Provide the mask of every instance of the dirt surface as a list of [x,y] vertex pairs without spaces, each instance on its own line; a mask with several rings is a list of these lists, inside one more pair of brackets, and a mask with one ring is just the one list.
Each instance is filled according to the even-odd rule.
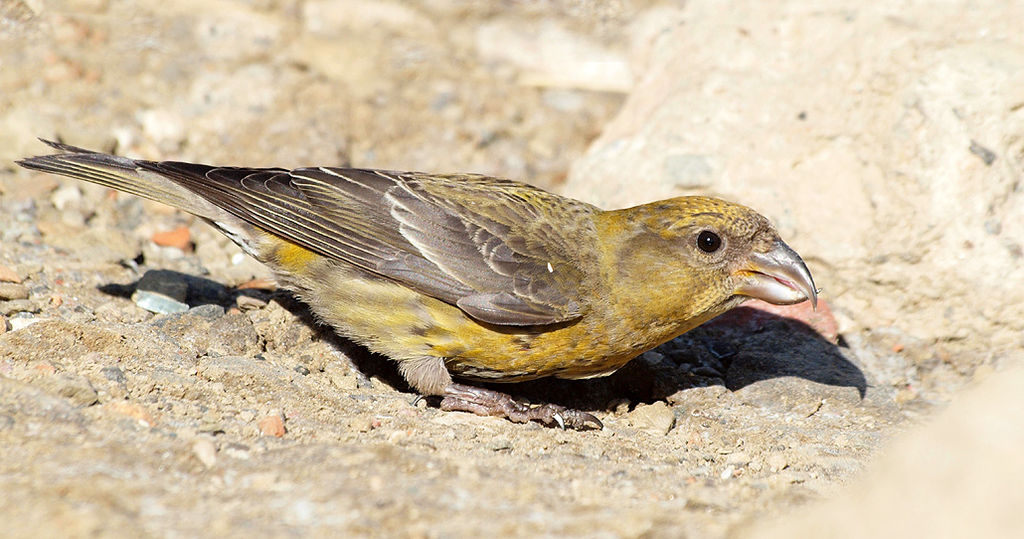
[[[996,497],[1013,482],[984,482],[1000,473],[984,467],[969,488],[919,480],[933,468],[908,467],[919,475],[884,473],[922,453],[952,464],[984,457],[987,445],[949,444],[963,460],[944,459],[943,437],[978,416],[994,418],[970,439],[1019,440],[1020,396],[1005,384],[961,413],[938,415],[972,381],[996,378],[1021,360],[1022,125],[1017,65],[1024,67],[1016,7],[907,4],[896,14],[846,1],[809,11],[798,2],[755,2],[720,10],[705,2],[423,2],[220,0],[169,2],[0,0],[0,508],[5,536],[171,536],[252,535],[716,537],[757,534],[769,518],[773,537],[821,531],[843,506],[807,502],[849,498],[845,484],[870,479],[882,492],[857,499],[898,500],[901,486],[920,481],[955,496]],[[549,380],[499,387],[524,400],[553,402],[592,411],[606,427],[578,433],[442,411],[408,390],[391,363],[331,334],[286,293],[251,284],[268,273],[207,225],[158,204],[15,167],[14,159],[47,152],[36,136],[135,157],[256,166],[342,165],[441,172],[479,172],[518,179],[609,205],[688,193],[716,194],[754,205],[778,222],[825,289],[821,310],[744,307],[640,357],[609,378],[574,382]],[[148,285],[181,291],[185,312],[157,314],[143,308]],[[997,471],[1024,479],[1010,443],[993,443]],[[883,524],[861,529],[904,536],[917,528]],[[985,530],[992,535],[1021,530],[1019,516]],[[911,440],[888,456],[888,440],[906,430]],[[787,515],[816,512],[791,528]],[[916,434],[922,421],[950,425]],[[883,470],[862,474],[877,453]],[[823,33],[840,45],[818,48]]]

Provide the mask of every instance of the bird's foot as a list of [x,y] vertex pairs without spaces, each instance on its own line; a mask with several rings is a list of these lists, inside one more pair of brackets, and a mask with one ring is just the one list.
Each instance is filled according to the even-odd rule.
[[582,429],[586,427],[603,428],[602,422],[591,414],[553,404],[545,404],[532,406],[517,402],[506,394],[482,388],[453,383],[448,385],[444,391],[440,407],[444,411],[465,411],[484,416],[500,416],[517,423],[525,423],[529,421],[537,421],[548,426],[558,426],[562,428]]

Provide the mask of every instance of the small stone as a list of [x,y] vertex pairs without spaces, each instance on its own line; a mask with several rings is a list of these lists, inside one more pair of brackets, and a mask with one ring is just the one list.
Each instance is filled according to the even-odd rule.
[[124,371],[115,366],[102,367],[100,373],[109,381],[119,384],[125,384],[127,381]]
[[498,437],[489,440],[486,445],[487,448],[491,450],[496,452],[503,451],[511,451],[513,448],[511,441],[507,438],[502,437]]
[[60,396],[67,399],[74,405],[80,407],[85,407],[90,406],[98,402],[98,394],[89,381],[82,377],[65,374],[48,377],[43,384]]
[[251,452],[249,447],[243,444],[231,442],[226,444],[222,449],[222,453],[232,458],[243,460],[247,460],[251,458]]
[[21,283],[22,280],[18,274],[13,269],[9,267],[4,265],[0,265],[0,282]]
[[182,225],[172,230],[159,232],[155,233],[151,236],[151,240],[157,245],[163,247],[171,247],[176,248],[182,251],[187,251],[191,250],[192,246],[190,231],[187,226]]
[[188,293],[188,284],[183,274],[166,270],[152,270],[146,272],[136,285],[136,291],[132,295],[132,299],[138,306],[151,312],[162,314],[169,314],[187,311],[189,307],[186,301]]
[[236,297],[236,305],[240,311],[248,311],[260,309],[266,306],[268,302],[260,298],[242,294]]
[[213,304],[205,304],[203,305],[199,305],[189,310],[189,316],[196,317],[212,321],[223,317],[226,313],[225,309],[219,305]]
[[732,478],[735,473],[735,466],[729,465],[724,469],[720,475],[721,480],[726,480]]
[[132,300],[140,307],[151,312],[161,314],[169,314],[187,311],[188,305],[182,302],[177,301],[165,295],[149,291],[138,291],[132,295]]
[[655,434],[666,435],[675,425],[675,415],[673,410],[663,401],[659,401],[648,405],[639,405],[631,412],[626,417],[634,427]]
[[726,464],[731,465],[738,467],[746,466],[751,460],[750,456],[746,453],[742,452],[736,452],[729,455],[726,459]]
[[28,288],[20,284],[9,282],[0,282],[0,300],[6,301],[13,300],[24,300],[29,298],[29,292]]
[[255,289],[271,291],[275,291],[277,288],[277,283],[272,279],[258,278],[250,280],[239,285],[236,288],[240,290],[249,289]]
[[130,401],[113,401],[103,405],[108,409],[114,412],[136,420],[141,426],[148,427],[154,426],[156,422],[152,415],[144,408],[140,405]]
[[641,359],[651,365],[656,365],[664,360],[665,356],[659,352],[653,351],[644,352],[641,356]]
[[271,414],[262,418],[258,423],[258,427],[261,435],[267,436],[282,437],[285,435],[286,431],[283,418],[277,414]]
[[324,367],[324,372],[333,386],[344,391],[352,391],[356,389],[356,380],[348,366],[340,362],[329,362]]
[[33,301],[26,299],[15,299],[17,300],[4,301],[0,301],[0,315],[9,316],[9,317],[17,313],[36,313],[40,312],[40,307]]
[[218,432],[223,432],[222,421],[222,417],[220,413],[212,409],[205,412],[200,419],[200,423],[198,427],[198,431],[211,433]]
[[78,185],[72,184],[67,184],[55,190],[51,196],[51,202],[57,210],[64,212],[80,205],[82,198],[82,193]]
[[205,438],[199,438],[192,443],[192,451],[196,458],[207,468],[211,468],[215,465],[217,458],[217,449],[213,442]]
[[782,470],[788,467],[788,461],[782,453],[773,453],[767,457],[765,463],[770,471],[777,472]]
[[18,317],[13,317],[8,320],[11,331],[17,331],[41,321],[47,320],[47,318],[28,317],[20,316]]

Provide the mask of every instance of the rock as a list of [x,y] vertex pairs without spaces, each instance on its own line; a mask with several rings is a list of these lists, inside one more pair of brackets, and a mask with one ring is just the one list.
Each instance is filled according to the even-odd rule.
[[735,389],[735,396],[744,404],[774,411],[797,414],[806,417],[816,412],[825,400],[845,403],[849,405],[857,405],[862,400],[856,388],[823,384],[796,377],[766,378]]
[[14,300],[0,302],[0,314],[7,316],[11,316],[17,313],[39,313],[41,309],[38,304],[33,301],[26,299],[16,299]]
[[135,420],[140,426],[147,427],[152,427],[156,425],[156,421],[150,413],[143,407],[139,404],[130,401],[116,400],[104,404],[103,407],[118,414],[122,415]]
[[197,438],[192,445],[192,451],[194,456],[207,468],[211,468],[216,464],[217,458],[217,449],[214,443],[210,440],[206,438]]
[[781,452],[772,452],[766,459],[765,463],[771,472],[775,473],[785,469],[788,465],[788,461],[785,455]]
[[9,282],[0,282],[0,301],[21,300],[27,300],[29,297],[29,292],[28,288],[22,285]]
[[7,266],[0,264],[0,282],[15,283],[21,283],[22,279],[15,270]]
[[[189,308],[187,304],[177,300],[172,297],[162,293],[149,290],[137,290],[132,296],[132,300],[140,307],[148,311],[160,314],[168,314],[186,311]],[[173,291],[173,288],[164,287],[164,290]]]
[[[805,506],[773,522],[758,521],[756,525],[744,527],[736,536],[750,538],[832,537],[840,538],[881,537],[885,538],[973,536],[980,537],[1016,537],[1024,527],[1024,514],[1019,510],[1024,503],[1024,491],[1017,487],[1024,481],[1024,467],[1017,456],[1024,442],[1024,402],[1019,391],[1024,385],[1024,369],[1016,365],[996,376],[992,376],[950,405],[942,414],[890,444],[888,448],[878,452],[866,475],[827,501]],[[769,468],[782,469],[785,461],[774,454],[768,458]]]
[[259,420],[258,425],[260,434],[266,436],[283,437],[286,433],[286,429],[284,424],[284,420],[279,413],[272,413],[272,414],[265,416]]
[[[724,6],[712,0],[686,3],[686,24],[665,29],[640,63],[650,66],[617,116],[573,167],[562,192],[612,209],[688,193],[713,195],[749,205],[767,215],[779,228],[784,239],[805,257],[831,302],[868,327],[896,325],[923,339],[962,339],[1009,323],[1019,333],[1024,327],[1024,271],[1018,260],[1024,227],[1024,190],[1018,189],[1024,117],[1012,113],[1024,99],[1024,48],[1007,46],[1017,31],[1010,22],[1024,16],[1024,5],[1001,4],[977,18],[986,33],[959,38],[963,14],[957,2],[928,12],[928,23],[908,28],[893,21],[889,10],[880,5],[860,5],[811,19],[788,9],[800,3],[793,1],[766,3],[749,0]],[[724,18],[740,33],[720,32],[714,21]],[[861,39],[866,31],[875,36],[869,43]]]
[[41,385],[53,393],[67,399],[74,405],[78,407],[85,407],[90,406],[98,402],[98,393],[88,380],[83,377],[69,374],[59,374],[42,378]]
[[252,356],[260,351],[259,338],[252,324],[244,314],[226,315],[224,309],[218,305],[206,304],[182,312],[156,317],[150,324],[153,328],[174,341],[180,346],[197,356],[206,355],[211,357],[228,356]]
[[174,229],[155,233],[151,236],[151,240],[156,244],[162,247],[173,247],[185,251],[191,250],[192,244],[190,231],[187,226],[182,225]]
[[633,410],[625,415],[625,419],[636,428],[655,434],[661,435],[665,435],[675,426],[675,415],[673,410],[664,402],[659,401],[651,404],[640,404]]
[[44,320],[45,318],[30,317],[22,316],[16,316],[8,319],[9,326],[11,331],[17,331]]

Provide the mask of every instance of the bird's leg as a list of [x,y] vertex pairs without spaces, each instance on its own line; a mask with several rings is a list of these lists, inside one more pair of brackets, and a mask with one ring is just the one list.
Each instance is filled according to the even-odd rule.
[[455,383],[451,383],[443,390],[440,408],[446,411],[465,411],[484,416],[500,416],[517,423],[524,423],[532,420],[551,426],[557,425],[563,428],[581,429],[588,426],[602,430],[603,424],[594,415],[554,404],[531,406],[517,402],[506,394],[478,387]]

